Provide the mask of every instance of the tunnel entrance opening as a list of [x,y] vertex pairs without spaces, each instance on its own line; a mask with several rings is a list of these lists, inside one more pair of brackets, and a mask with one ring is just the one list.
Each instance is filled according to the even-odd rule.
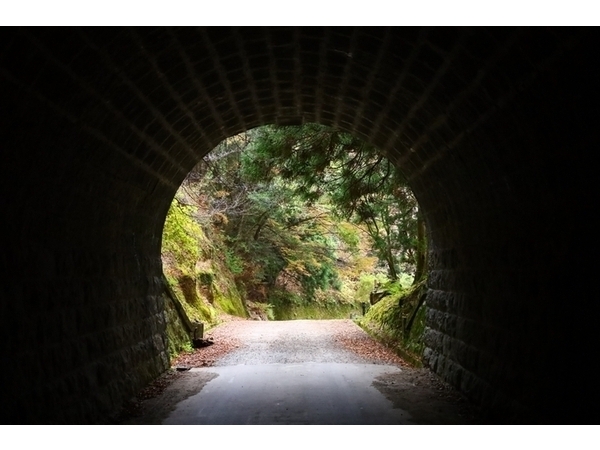
[[[375,330],[389,341],[397,341],[406,357],[419,365],[425,316],[426,242],[425,226],[416,201],[402,174],[373,147],[345,133],[318,124],[306,124],[301,126],[264,126],[226,139],[202,160],[186,177],[173,200],[163,228],[162,261],[170,293],[167,297],[167,333],[171,355],[189,348],[189,334],[197,334],[197,322],[208,328],[222,321],[223,314],[262,320],[356,318],[365,328]],[[366,314],[368,309],[383,299],[374,312]]]

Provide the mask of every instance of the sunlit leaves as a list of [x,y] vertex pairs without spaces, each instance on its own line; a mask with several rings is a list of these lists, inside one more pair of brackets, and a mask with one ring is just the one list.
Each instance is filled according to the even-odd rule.
[[199,248],[197,236],[201,235],[201,230],[199,226],[192,218],[196,208],[182,204],[175,199],[171,205],[166,218],[163,230],[163,253],[171,256],[179,263],[185,265],[193,264],[199,258]]
[[[289,181],[296,194],[310,204],[314,204],[323,199],[335,205],[335,213],[341,218],[352,220],[364,226],[373,239],[378,256],[388,265],[390,277],[397,278],[401,263],[411,269],[415,264],[417,237],[417,203],[402,174],[374,148],[348,134],[315,123],[300,126],[284,127],[265,127],[257,131],[249,148],[252,152],[247,155],[249,171],[271,180],[282,178]],[[258,158],[252,160],[254,153]]]

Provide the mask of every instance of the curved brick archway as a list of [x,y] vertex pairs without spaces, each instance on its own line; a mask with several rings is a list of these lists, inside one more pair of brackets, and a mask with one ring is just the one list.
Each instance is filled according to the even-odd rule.
[[593,254],[591,212],[594,197],[592,157],[598,141],[593,112],[597,95],[596,77],[587,62],[599,41],[594,29],[546,29],[379,28],[99,29],[3,29],[0,41],[0,101],[2,105],[0,190],[5,227],[1,257],[3,272],[0,333],[8,381],[3,386],[3,415],[8,423],[95,422],[114,410],[126,398],[167,367],[160,281],[160,238],[167,207],[188,170],[222,139],[261,124],[319,122],[348,131],[376,145],[405,172],[426,216],[432,242],[426,361],[430,368],[484,407],[497,421],[588,422],[598,418],[584,411],[596,399],[592,375],[572,370],[595,350],[594,315],[599,311],[587,278],[594,268],[583,260]]

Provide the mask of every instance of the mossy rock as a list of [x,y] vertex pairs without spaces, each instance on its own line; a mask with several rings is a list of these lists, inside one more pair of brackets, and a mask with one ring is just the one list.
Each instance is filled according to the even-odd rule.
[[242,300],[238,292],[232,292],[228,288],[224,293],[217,289],[214,297],[215,301],[215,305],[225,313],[241,317],[247,317],[248,315],[246,309]]
[[172,359],[180,353],[191,349],[190,338],[183,325],[179,317],[179,315],[169,296],[164,295],[165,312],[166,320],[166,334],[169,357]]
[[[398,289],[393,294],[370,307],[366,315],[356,322],[372,336],[394,348],[398,354],[415,365],[419,365],[424,347],[423,335],[425,327],[426,305],[419,302],[427,292],[425,280],[408,289]],[[405,329],[411,316],[419,305],[410,332],[406,336]],[[394,286],[386,285],[386,287],[394,291]]]
[[196,305],[199,300],[198,293],[196,289],[196,280],[192,277],[188,275],[183,275],[178,278],[178,284],[185,299],[188,304],[192,305]]

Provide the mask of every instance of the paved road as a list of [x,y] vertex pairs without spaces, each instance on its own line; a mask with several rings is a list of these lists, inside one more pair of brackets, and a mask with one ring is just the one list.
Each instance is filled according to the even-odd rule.
[[180,403],[175,410],[164,420],[163,424],[394,424],[411,423],[411,416],[405,411],[394,408],[392,403],[372,385],[374,378],[382,374],[400,371],[397,367],[368,364],[322,363],[280,364],[241,365],[192,370],[212,372],[218,375],[204,386],[201,392]]
[[166,390],[160,398],[150,400],[146,407],[146,415],[130,423],[196,424],[361,424],[470,423],[461,412],[455,396],[444,398],[440,396],[439,385],[431,384],[428,372],[375,361],[359,355],[340,343],[335,337],[364,333],[350,321],[315,321],[259,322],[250,321],[232,325],[226,330],[242,343],[234,351],[218,359],[213,367],[195,368],[185,373]]

